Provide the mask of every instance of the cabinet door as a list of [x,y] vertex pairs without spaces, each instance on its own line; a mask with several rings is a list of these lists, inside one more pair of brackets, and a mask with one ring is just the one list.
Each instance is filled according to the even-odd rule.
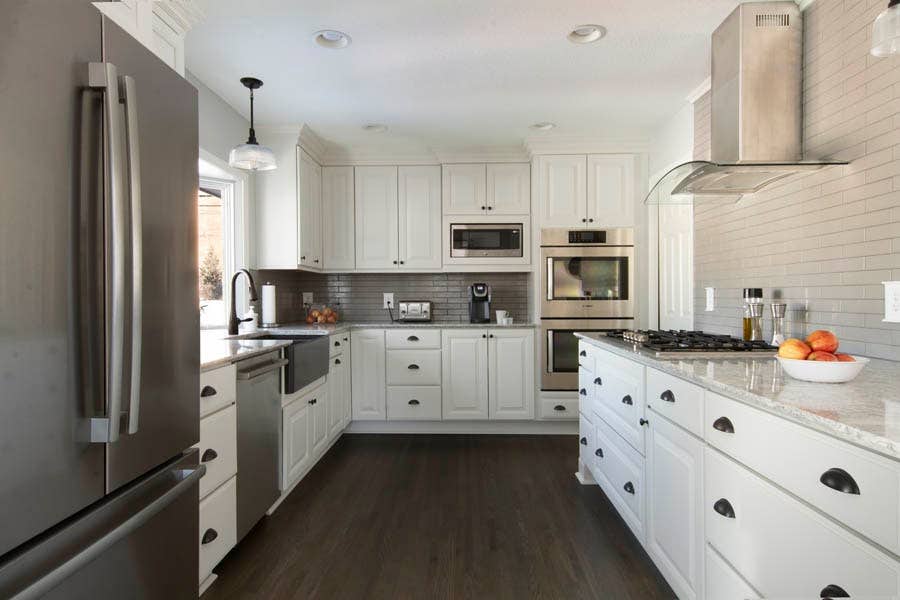
[[312,268],[321,268],[321,203],[321,169],[306,152],[300,150],[298,154],[298,186],[299,220],[298,225],[299,247],[299,265]]
[[397,167],[355,167],[356,265],[357,269],[393,269],[398,267],[398,200]]
[[353,332],[351,345],[352,389],[352,419],[357,420],[384,420],[386,416],[386,406],[385,399],[386,387],[385,364],[385,343],[384,330],[361,330]]
[[490,214],[510,214],[519,215],[530,214],[530,179],[531,175],[530,164],[488,164],[486,168],[486,183],[487,205]]
[[560,155],[556,156],[542,156],[538,158],[540,187],[539,192],[539,203],[541,219],[541,227],[566,227],[581,226],[587,224],[586,203],[586,157],[582,155]]
[[355,266],[354,178],[353,167],[342,166],[340,167],[323,167],[322,174],[323,246],[323,254],[324,268],[330,270],[352,270]]
[[301,398],[283,410],[282,467],[282,489],[286,489],[302,475],[309,465],[311,458],[310,432],[312,426],[310,422],[311,410],[305,399]]
[[703,442],[651,411],[649,417],[647,464],[647,550],[679,598],[686,599],[702,598],[704,555],[704,541],[702,508]]
[[[342,414],[341,427],[342,430],[348,426],[351,420],[351,364],[345,363],[341,379],[342,389],[342,395],[341,410]],[[350,352],[346,352],[343,359],[345,361],[350,361]]]
[[604,227],[632,227],[634,223],[635,188],[634,183],[634,157],[630,155],[589,155],[587,159],[587,217],[589,225]]
[[451,164],[442,166],[443,208],[443,215],[468,215],[487,214],[486,191],[486,172],[484,164]]
[[534,334],[532,330],[490,330],[489,336],[488,353],[489,360],[488,367],[490,419],[531,419],[534,415]]
[[441,249],[441,171],[439,166],[414,166],[410,167],[399,167],[398,174],[399,220],[399,256],[401,269],[431,269],[440,270],[442,264]]
[[329,442],[329,403],[328,385],[322,385],[316,390],[310,393],[308,402],[312,410],[312,433],[311,437],[313,458],[318,458],[323,453]]
[[344,387],[345,383],[346,366],[344,363],[343,355],[330,359],[330,366],[328,376],[328,419],[329,431],[328,435],[329,439],[334,439],[339,435],[344,425],[344,408],[346,400],[344,396],[345,391]]
[[479,420],[489,418],[487,369],[488,351],[488,338],[485,330],[450,329],[442,331],[442,419]]

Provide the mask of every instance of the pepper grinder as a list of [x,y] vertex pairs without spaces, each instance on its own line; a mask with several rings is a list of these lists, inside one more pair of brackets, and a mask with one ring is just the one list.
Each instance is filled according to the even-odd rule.
[[773,322],[773,336],[771,344],[774,346],[778,347],[785,341],[784,328],[786,309],[787,305],[783,303],[773,303],[771,306],[771,310]]

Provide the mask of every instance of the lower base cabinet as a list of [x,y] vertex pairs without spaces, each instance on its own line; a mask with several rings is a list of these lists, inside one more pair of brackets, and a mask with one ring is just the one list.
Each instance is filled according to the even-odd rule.
[[282,427],[283,431],[282,442],[282,490],[286,490],[306,472],[312,460],[310,433],[312,428],[311,421],[312,411],[307,403],[299,399],[283,409]]
[[201,584],[212,575],[212,570],[236,544],[236,495],[237,477],[235,476],[200,501],[199,510],[199,580]]

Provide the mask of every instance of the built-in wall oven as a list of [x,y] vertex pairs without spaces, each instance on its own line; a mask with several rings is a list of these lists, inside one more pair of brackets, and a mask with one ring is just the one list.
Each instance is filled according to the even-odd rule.
[[523,223],[461,223],[451,222],[450,227],[450,258],[490,258],[523,257],[523,246],[525,238],[525,227]]
[[576,390],[578,365],[576,331],[607,331],[634,328],[635,264],[633,230],[628,228],[600,230],[543,229],[541,237],[541,300],[542,342],[542,390]]

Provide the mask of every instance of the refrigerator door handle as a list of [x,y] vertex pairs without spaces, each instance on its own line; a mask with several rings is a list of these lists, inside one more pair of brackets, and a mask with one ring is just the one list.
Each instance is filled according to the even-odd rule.
[[127,432],[132,435],[138,432],[139,423],[141,384],[142,316],[142,302],[143,256],[141,182],[137,97],[134,77],[125,75],[119,78],[121,99],[125,107],[125,133],[130,203],[129,217],[131,241],[131,266],[129,276],[131,283],[131,311],[130,352],[131,358],[128,419]]
[[91,419],[90,440],[98,443],[115,442],[119,439],[124,385],[125,326],[127,234],[126,223],[127,204],[123,173],[125,159],[120,142],[123,128],[119,96],[117,69],[114,64],[107,62],[93,62],[88,65],[89,87],[104,91],[103,115],[105,172],[107,270],[108,276],[106,338],[107,344],[106,373],[107,417]]

